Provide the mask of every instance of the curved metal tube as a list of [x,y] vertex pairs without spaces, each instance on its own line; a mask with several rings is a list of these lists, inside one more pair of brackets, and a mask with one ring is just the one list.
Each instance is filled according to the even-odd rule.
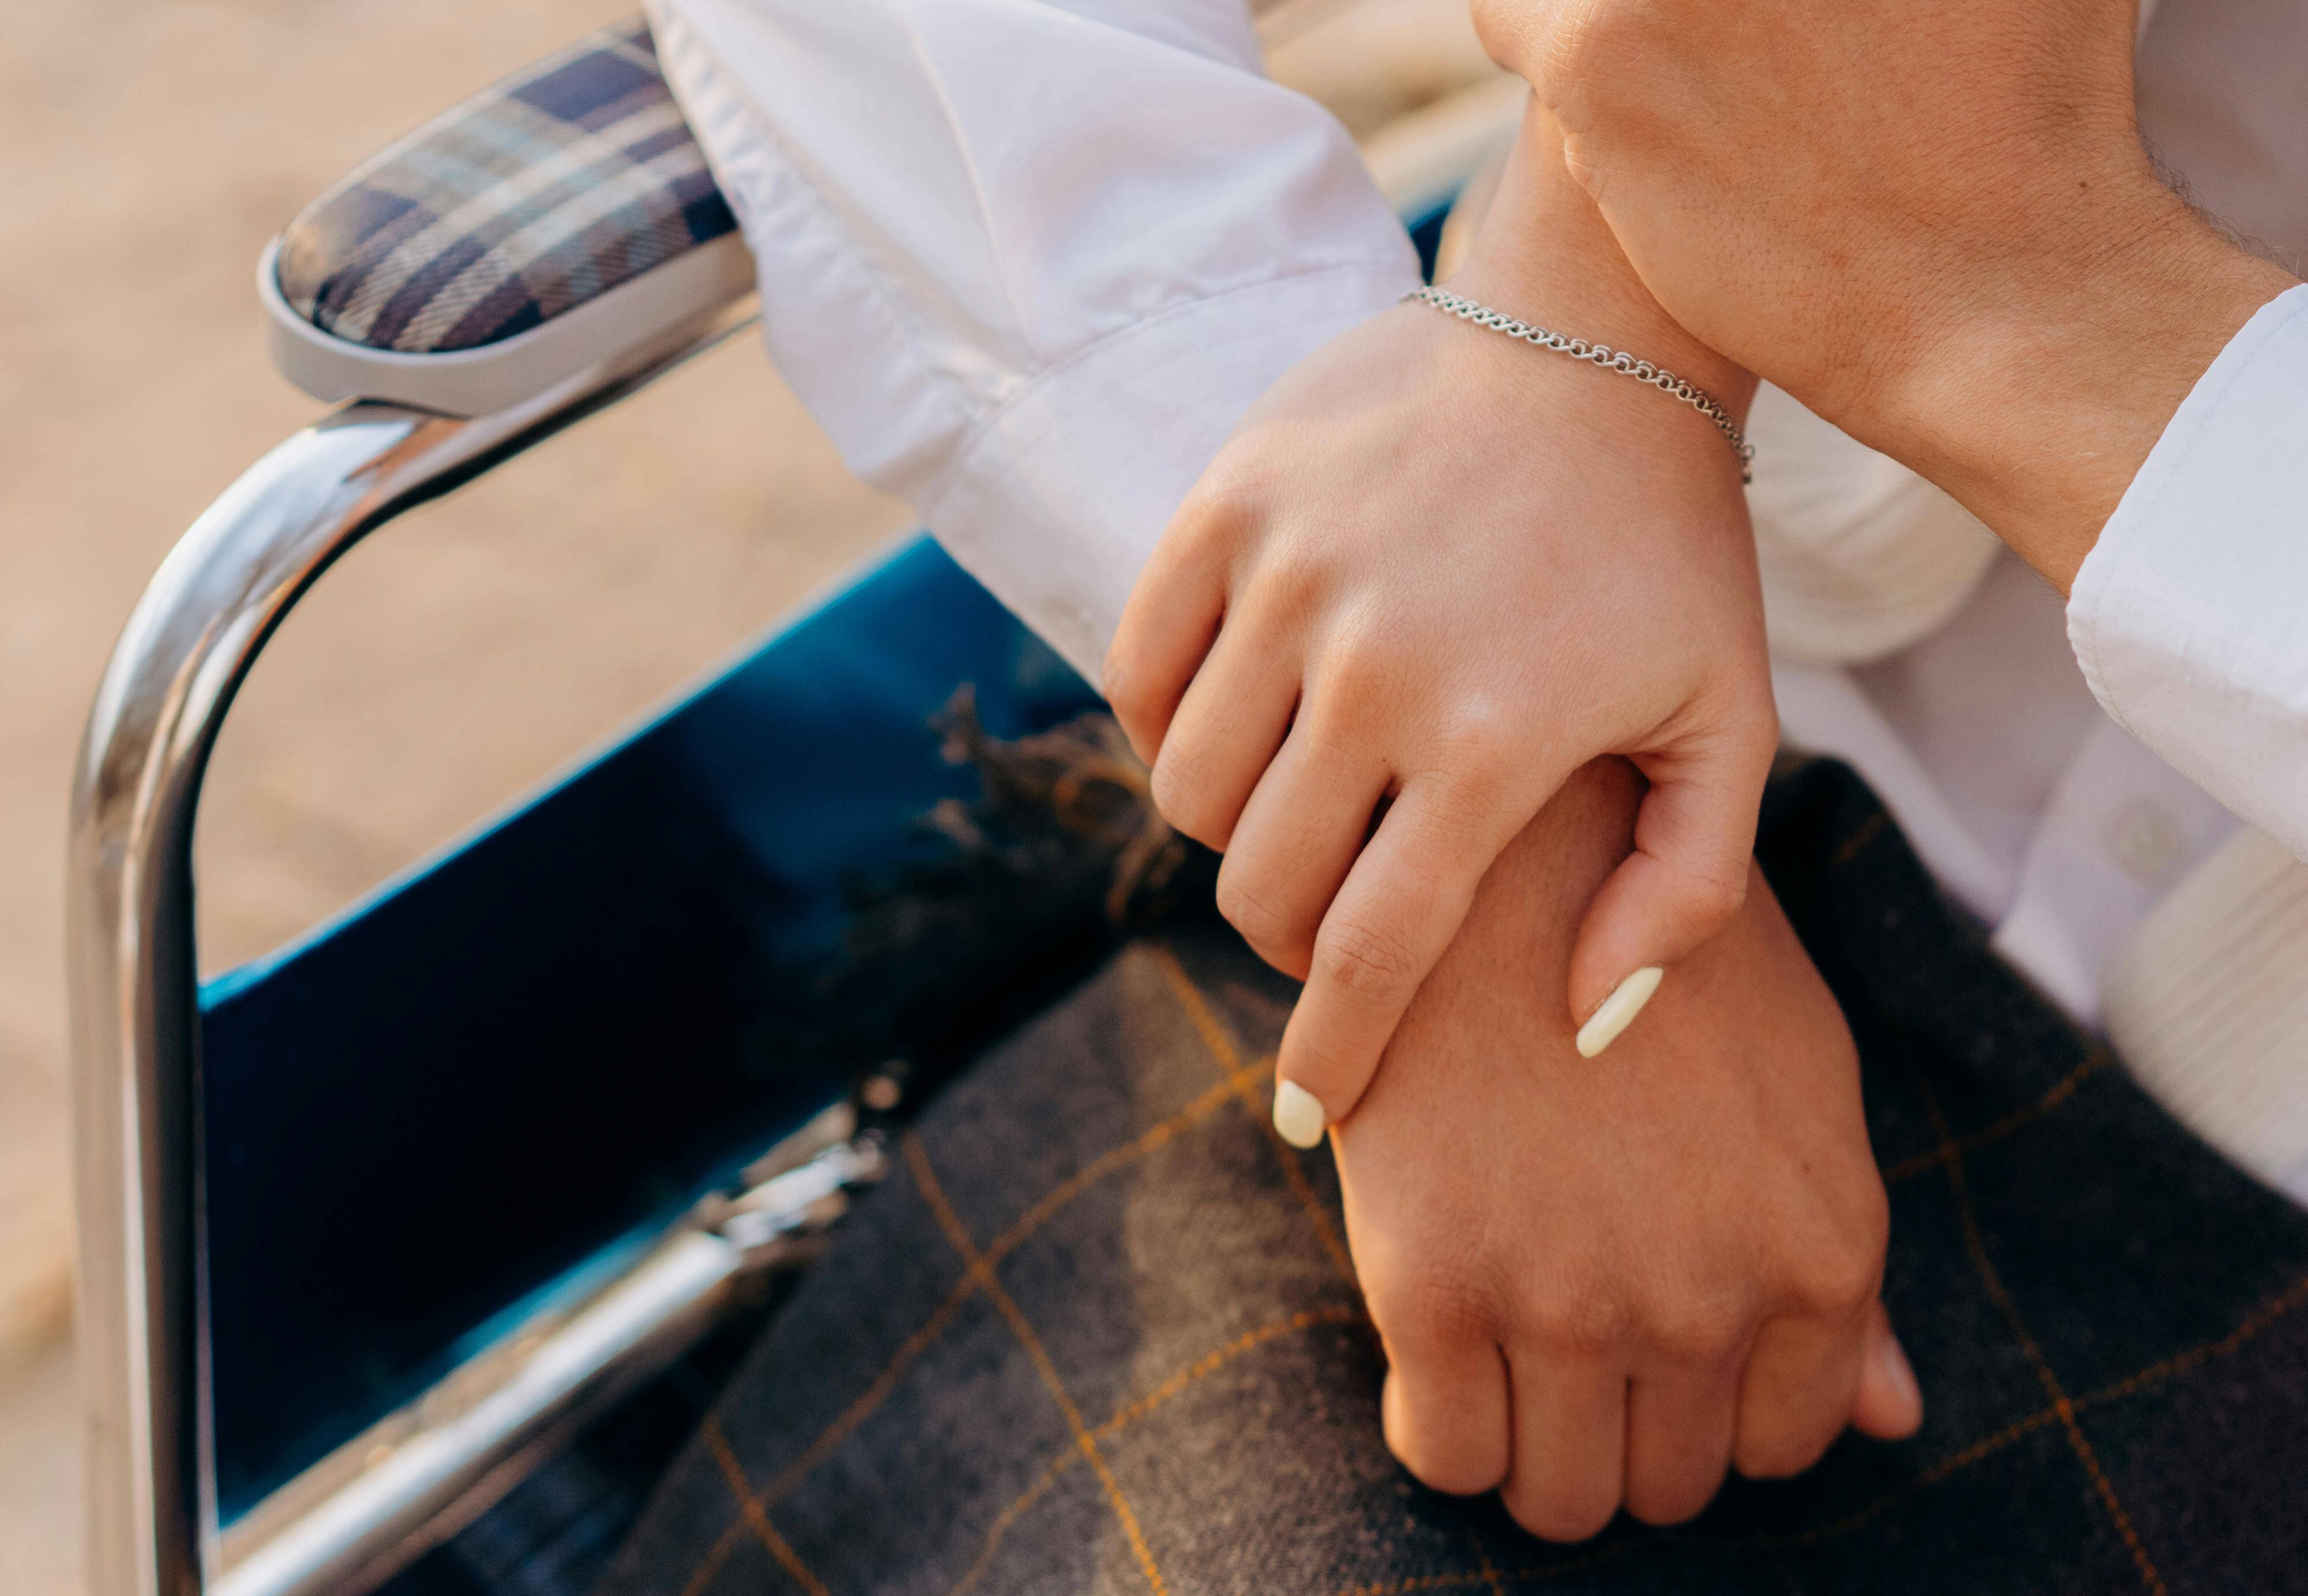
[[676,1356],[728,1311],[740,1276],[805,1257],[808,1238],[840,1217],[849,1193],[878,1181],[885,1163],[879,1142],[852,1139],[856,1121],[844,1104],[780,1144],[775,1155],[805,1160],[675,1227],[647,1256],[564,1318],[548,1311],[459,1367],[425,1395],[314,1465],[226,1533],[210,1588],[215,1596],[319,1596],[323,1592],[371,1590],[472,1519],[553,1445],[637,1381]]
[[197,1596],[215,1565],[214,1503],[207,1499],[211,1444],[200,1275],[196,979],[191,843],[200,784],[225,712],[259,651],[295,603],[331,563],[366,533],[633,393],[752,323],[742,305],[705,315],[647,349],[625,352],[515,408],[467,421],[383,403],[353,403],[282,443],[248,470],[197,520],[159,568],[125,627],[99,688],[75,769],[69,849],[67,922],[79,1249],[78,1307],[87,1415],[88,1587],[93,1596]]

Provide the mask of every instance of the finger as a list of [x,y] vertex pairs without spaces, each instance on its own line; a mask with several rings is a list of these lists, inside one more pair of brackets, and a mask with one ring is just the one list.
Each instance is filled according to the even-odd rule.
[[1251,793],[1287,737],[1299,696],[1299,657],[1286,646],[1287,635],[1244,617],[1222,629],[1171,719],[1152,770],[1151,790],[1157,808],[1173,827],[1220,852],[1229,849],[1236,822]]
[[1867,1318],[1838,1322],[1809,1316],[1785,1316],[1769,1322],[1759,1334],[1740,1382],[1733,1462],[1742,1474],[1757,1479],[1786,1479],[1806,1470],[1826,1452],[1852,1416],[1870,1336]]
[[1653,1525],[1679,1523],[1696,1515],[1714,1496],[1727,1470],[1734,1438],[1737,1391],[1734,1364],[1688,1365],[1656,1375],[1638,1375],[1632,1383],[1628,1402],[1624,1500],[1630,1514]]
[[1450,1495],[1471,1495],[1495,1488],[1506,1475],[1510,1453],[1508,1384],[1504,1361],[1494,1343],[1486,1337],[1424,1333],[1409,1344],[1390,1337],[1386,1344],[1391,1365],[1382,1395],[1382,1431],[1391,1453],[1422,1483]]
[[1446,783],[1421,779],[1403,789],[1354,864],[1318,929],[1305,986],[1287,1023],[1278,1056],[1277,1126],[1287,1138],[1346,1117],[1358,1102],[1410,1000],[1462,924],[1480,880],[1513,831],[1451,796]]
[[1557,1541],[1582,1540],[1601,1531],[1616,1513],[1623,1495],[1628,1382],[1621,1367],[1589,1357],[1520,1349],[1511,1359],[1511,1457],[1501,1500],[1516,1521],[1533,1533]]
[[1633,761],[1652,783],[1637,813],[1635,849],[1604,884],[1589,906],[1574,945],[1570,971],[1571,1012],[1582,1021],[1579,1051],[1591,1058],[1632,1023],[1658,977],[1636,975],[1672,966],[1724,927],[1741,910],[1748,889],[1761,797],[1772,754],[1771,738],[1752,727],[1725,732],[1671,753],[1642,755]]
[[1851,1425],[1864,1434],[1882,1440],[1902,1439],[1915,1433],[1923,1420],[1923,1403],[1919,1383],[1890,1324],[1887,1313],[1879,1303],[1871,1315],[1866,1336],[1867,1345],[1851,1415]]
[[1231,566],[1223,553],[1232,519],[1197,495],[1177,513],[1134,584],[1102,665],[1101,690],[1140,758],[1154,764],[1173,717],[1219,633],[1227,597]]
[[1322,919],[1369,836],[1372,819],[1391,776],[1384,765],[1322,736],[1303,713],[1236,819],[1217,882],[1216,899],[1220,912],[1266,962],[1301,981],[1306,978]]

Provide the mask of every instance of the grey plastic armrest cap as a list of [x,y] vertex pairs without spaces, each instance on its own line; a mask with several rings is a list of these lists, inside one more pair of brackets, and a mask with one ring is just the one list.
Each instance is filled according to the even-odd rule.
[[321,399],[387,399],[458,415],[487,414],[535,396],[582,372],[645,358],[752,289],[753,268],[732,215],[661,73],[647,26],[638,21],[600,31],[477,95],[381,152],[303,210],[266,253],[258,273],[274,358],[286,376]]
[[582,372],[635,367],[669,349],[755,289],[754,261],[739,236],[733,233],[703,246],[537,326],[496,342],[469,349],[420,354],[370,349],[323,332],[292,309],[280,294],[275,272],[278,244],[269,246],[258,267],[258,289],[267,315],[268,350],[278,371],[298,388],[320,401],[369,399],[402,403],[459,418],[491,414],[533,398]]

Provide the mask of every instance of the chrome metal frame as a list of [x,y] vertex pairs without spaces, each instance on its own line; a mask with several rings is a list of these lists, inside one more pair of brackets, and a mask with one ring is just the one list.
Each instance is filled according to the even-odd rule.
[[815,1127],[802,1167],[782,1169],[749,1199],[692,1217],[588,1304],[548,1309],[418,1402],[276,1495],[228,1537],[217,1531],[202,1257],[192,830],[207,760],[237,690],[282,618],[331,564],[365,535],[626,397],[754,323],[756,315],[745,301],[709,310],[643,349],[623,351],[518,406],[467,420],[376,401],[350,403],[275,447],[201,515],[161,565],[125,625],[99,688],[74,773],[68,877],[68,926],[80,1263],[78,1315],[86,1396],[88,1587],[92,1596],[288,1596],[365,1591],[502,1492],[559,1425],[703,1329],[739,1274],[819,1220],[845,1186],[874,1174],[874,1148]]
[[[822,1220],[841,1188],[874,1174],[874,1146],[805,1132],[814,1163],[762,1170],[767,1183],[735,1204],[692,1217],[589,1304],[551,1309],[269,1499],[226,1536],[217,1531],[201,1265],[193,824],[206,761],[235,693],[273,630],[323,571],[360,538],[637,391],[755,319],[738,300],[495,414],[461,419],[392,403],[353,402],[286,441],[250,469],[197,520],[159,569],[128,622],[99,689],[75,772],[68,873],[68,931],[80,1257],[78,1312],[87,1406],[88,1589],[92,1596],[356,1596],[495,1498],[556,1432],[708,1322],[738,1275]],[[1269,42],[1351,10],[1356,0],[1253,0]]]

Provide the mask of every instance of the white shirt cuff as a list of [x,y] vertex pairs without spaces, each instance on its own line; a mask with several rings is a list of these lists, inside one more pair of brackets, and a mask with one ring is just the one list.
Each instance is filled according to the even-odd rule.
[[762,284],[764,336],[775,361],[858,475],[908,499],[964,565],[1093,678],[1132,581],[1167,519],[1251,402],[1304,355],[1417,285],[1417,256],[1344,130],[1322,108],[1260,75],[1257,46],[1239,0],[649,0],[661,60],[753,248]]
[[2067,613],[2070,640],[2090,687],[2106,711],[2155,752],[2237,814],[2308,858],[2308,285],[2271,300],[2235,337],[2180,406],[2078,573]]

